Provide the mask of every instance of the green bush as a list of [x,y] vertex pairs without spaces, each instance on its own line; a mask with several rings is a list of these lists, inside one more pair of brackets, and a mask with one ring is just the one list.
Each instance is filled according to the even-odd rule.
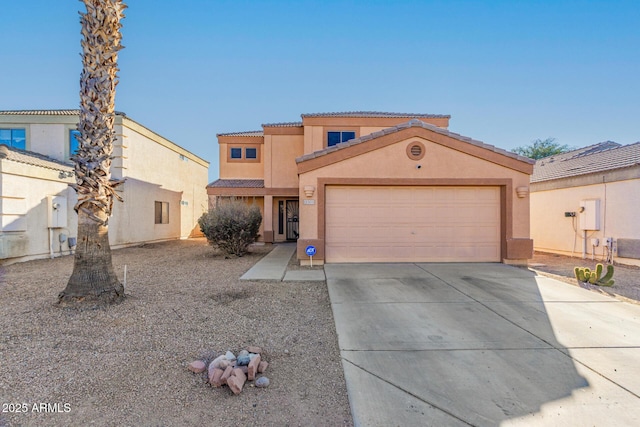
[[202,231],[211,245],[218,248],[229,255],[241,256],[248,252],[248,247],[251,243],[255,242],[259,235],[259,228],[262,221],[262,217],[258,206],[253,205],[249,205],[242,201],[238,200],[219,202],[216,207],[203,214],[199,219],[198,222]]

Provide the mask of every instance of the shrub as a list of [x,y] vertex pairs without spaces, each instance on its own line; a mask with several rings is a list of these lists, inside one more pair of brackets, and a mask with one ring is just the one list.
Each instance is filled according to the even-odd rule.
[[259,228],[262,221],[262,217],[259,208],[254,205],[249,205],[242,201],[238,200],[219,202],[217,206],[205,213],[199,218],[198,223],[202,231],[211,245],[218,248],[229,255],[243,256],[248,250],[248,247],[251,243],[255,242],[259,235]]

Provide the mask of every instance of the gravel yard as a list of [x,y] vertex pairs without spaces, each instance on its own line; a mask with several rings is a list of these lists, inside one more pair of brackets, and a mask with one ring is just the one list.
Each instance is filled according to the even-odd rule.
[[[226,259],[200,239],[144,245],[113,251],[114,265],[121,279],[127,265],[126,300],[117,306],[82,311],[56,307],[57,294],[64,289],[73,267],[72,257],[32,261],[0,268],[0,404],[0,426],[137,425],[153,426],[250,425],[296,426],[301,425],[351,426],[352,421],[327,288],[323,282],[240,282],[239,277],[271,249],[259,246],[243,258]],[[264,390],[247,385],[237,397],[227,387],[213,388],[206,382],[206,374],[193,374],[187,370],[188,363],[199,358],[209,360],[227,350],[238,351],[250,345],[260,346],[269,365],[266,375],[272,384]]]
[[[574,267],[587,267],[593,270],[598,262],[603,263],[597,260],[585,259],[541,252],[535,252],[534,257],[529,263],[530,268],[562,280],[577,286],[577,280],[574,274]],[[640,302],[640,268],[635,266],[614,264],[615,268],[613,278],[615,282],[614,286],[610,287],[597,287],[593,286],[593,290],[612,295],[637,303]]]

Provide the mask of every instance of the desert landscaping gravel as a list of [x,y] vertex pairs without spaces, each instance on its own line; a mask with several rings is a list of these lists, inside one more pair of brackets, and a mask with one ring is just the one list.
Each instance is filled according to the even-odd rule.
[[[0,268],[0,426],[246,426],[353,426],[327,288],[324,282],[244,282],[238,278],[272,249],[259,245],[243,258],[226,258],[200,239],[142,245],[113,251],[114,265],[122,281],[127,266],[126,301],[113,307],[78,310],[58,307],[56,296],[65,286],[74,265],[71,256],[20,263]],[[260,346],[269,365],[266,375],[270,381],[269,388],[257,388],[248,383],[241,394],[236,396],[228,387],[214,388],[207,383],[207,373],[195,374],[186,369],[192,360],[209,361],[229,350],[237,352],[250,346]],[[537,252],[530,264],[534,270],[577,285],[573,275],[573,266],[593,267],[593,261]],[[616,286],[601,290],[637,303],[640,298],[640,268],[616,265]],[[292,257],[288,269],[302,269]]]
[[[574,271],[574,267],[587,267],[594,270],[597,263],[601,263],[606,264],[601,260],[588,258],[583,260],[580,255],[572,257],[561,255],[542,252],[535,252],[533,259],[529,261],[529,267],[543,274],[547,274],[555,278],[577,286],[578,285]],[[631,303],[640,303],[640,267],[614,263],[614,272],[613,279],[616,281],[613,287],[607,287],[592,286],[588,288],[593,291],[613,296]]]
[[[56,305],[56,296],[65,286],[74,265],[71,256],[15,264],[0,268],[0,404],[0,426],[240,426],[351,426],[352,421],[327,288],[324,282],[242,282],[239,277],[269,251],[269,247],[256,247],[245,257],[227,259],[200,239],[142,245],[113,251],[113,262],[121,281],[127,265],[126,300],[115,306],[82,310],[61,308]],[[248,346],[260,346],[269,365],[266,374],[270,380],[269,388],[248,387],[239,395],[233,395],[228,387],[214,388],[207,383],[206,374],[194,374],[187,369],[188,364],[196,359],[209,360],[229,350],[236,352]]]

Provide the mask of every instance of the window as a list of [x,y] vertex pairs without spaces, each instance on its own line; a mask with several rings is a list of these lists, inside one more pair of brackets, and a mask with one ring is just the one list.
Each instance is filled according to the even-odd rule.
[[245,158],[248,159],[256,159],[257,157],[257,149],[255,148],[246,148],[245,151]]
[[242,149],[240,148],[231,148],[230,155],[231,159],[241,159],[242,157]]
[[0,144],[4,144],[10,147],[26,150],[26,132],[24,128],[20,129],[0,129]]
[[259,162],[259,146],[252,144],[238,144],[238,146],[228,147],[228,160],[235,162],[248,162],[250,163]]
[[69,156],[71,156],[75,155],[78,151],[80,147],[79,138],[81,133],[77,130],[73,130],[73,129],[69,131]]
[[327,146],[332,146],[355,138],[355,131],[329,131],[327,137]]
[[169,224],[169,202],[163,202],[155,201],[155,224]]

